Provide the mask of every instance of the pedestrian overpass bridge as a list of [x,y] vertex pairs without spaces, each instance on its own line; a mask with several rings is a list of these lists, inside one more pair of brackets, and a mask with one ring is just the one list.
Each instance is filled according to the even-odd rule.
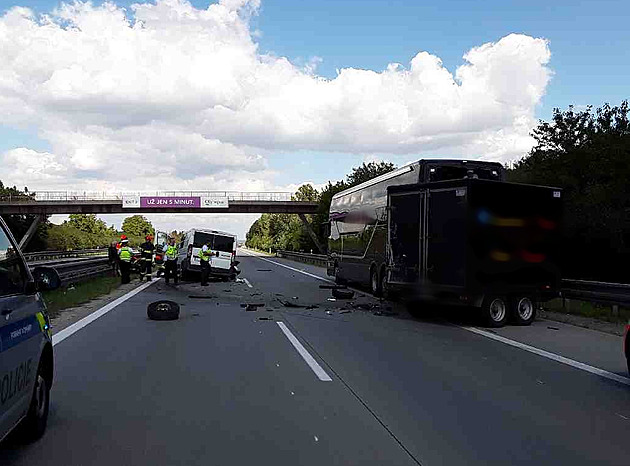
[[55,214],[101,214],[140,213],[144,214],[157,213],[268,213],[313,214],[317,212],[317,202],[294,200],[291,193],[283,192],[245,192],[223,191],[166,191],[121,193],[74,191],[36,191],[26,195],[0,197],[0,214],[16,214],[45,216]]

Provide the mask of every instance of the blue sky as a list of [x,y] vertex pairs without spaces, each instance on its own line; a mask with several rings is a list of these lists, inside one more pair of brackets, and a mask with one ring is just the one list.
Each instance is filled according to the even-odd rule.
[[[630,57],[630,35],[627,31],[630,4],[628,0],[575,1],[559,0],[500,1],[496,0],[471,1],[455,0],[426,1],[325,0],[261,0],[260,11],[249,23],[260,53],[286,57],[300,69],[314,57],[322,59],[315,74],[331,79],[336,78],[338,69],[351,68],[382,72],[391,62],[397,62],[408,68],[411,59],[422,50],[442,59],[444,67],[452,74],[464,63],[462,56],[472,48],[501,39],[513,33],[549,40],[551,58],[547,66],[553,74],[547,86],[533,83],[546,90],[540,104],[531,107],[537,119],[549,119],[555,106],[564,109],[570,104],[599,106],[606,101],[614,105],[629,97]],[[304,181],[319,183],[342,178],[352,167],[372,158],[382,158],[401,164],[414,158],[413,152],[395,156],[396,150],[367,152],[351,147],[333,149],[336,140],[334,134],[322,138],[321,145],[293,151],[293,142],[264,148],[267,167],[276,172],[270,179],[277,186]],[[54,157],[63,166],[65,157],[70,160],[74,145],[64,145],[64,135],[57,135],[55,141],[37,137],[44,132],[55,135],[59,128],[51,123],[14,123],[0,119],[0,154],[20,146],[41,152],[65,152]],[[27,6],[39,13],[49,12],[61,3],[56,0],[0,0],[0,15],[13,5]],[[67,124],[75,124],[84,142],[94,136],[90,126],[81,127],[81,120],[68,120]],[[454,143],[437,149],[429,155],[447,157],[458,145]],[[206,9],[210,2],[206,0],[191,0],[194,7]],[[246,134],[240,143],[246,152],[252,139]],[[135,2],[124,0],[116,0],[117,5],[127,7]],[[5,170],[0,176],[4,181],[12,172]],[[399,140],[387,147],[396,148]],[[79,63],[88,69],[91,63]],[[496,129],[489,122],[488,131]],[[314,135],[305,133],[305,140]],[[295,105],[310,105],[305,101]],[[85,174],[95,173],[86,168]]]

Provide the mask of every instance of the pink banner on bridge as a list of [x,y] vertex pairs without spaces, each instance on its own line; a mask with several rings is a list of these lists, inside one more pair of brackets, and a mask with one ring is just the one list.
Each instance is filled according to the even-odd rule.
[[166,207],[171,208],[197,208],[201,207],[201,197],[184,197],[176,196],[170,197],[162,196],[152,196],[150,197],[140,197],[140,207],[145,208],[162,208]]

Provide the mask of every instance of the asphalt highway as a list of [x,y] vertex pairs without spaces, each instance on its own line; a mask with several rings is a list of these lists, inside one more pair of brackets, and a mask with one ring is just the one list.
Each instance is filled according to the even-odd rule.
[[[56,366],[48,431],[40,441],[27,447],[8,442],[0,446],[0,464],[5,465],[298,465],[630,465],[630,386],[466,330],[466,317],[445,318],[430,308],[425,317],[411,318],[400,304],[379,301],[360,291],[351,302],[331,299],[331,291],[319,288],[326,278],[321,269],[281,259],[249,256],[244,251],[241,259],[242,279],[233,283],[215,282],[203,288],[196,283],[185,283],[176,288],[158,281],[55,345]],[[507,327],[495,333],[545,349],[623,375],[621,363],[617,363],[613,352],[589,359],[588,353],[597,353],[598,336],[590,334],[582,340],[595,347],[588,351],[576,344],[562,345],[534,327],[527,328]],[[181,318],[170,323],[147,320],[146,305],[162,298],[181,304]],[[248,312],[241,304],[265,304]],[[581,336],[568,333],[572,342]],[[614,343],[602,338],[602,346]]]

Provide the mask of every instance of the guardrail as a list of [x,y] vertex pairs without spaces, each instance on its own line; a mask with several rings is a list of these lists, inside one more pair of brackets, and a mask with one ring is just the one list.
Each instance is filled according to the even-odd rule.
[[315,265],[319,265],[325,267],[327,263],[327,255],[304,253],[294,252],[290,251],[278,250],[276,253],[277,257],[283,257],[301,262],[308,263]]
[[96,256],[107,255],[109,251],[105,248],[99,248],[97,249],[87,249],[63,251],[40,251],[28,253],[25,253],[24,256],[27,262],[37,262],[51,260],[55,260],[71,258],[76,258]]

